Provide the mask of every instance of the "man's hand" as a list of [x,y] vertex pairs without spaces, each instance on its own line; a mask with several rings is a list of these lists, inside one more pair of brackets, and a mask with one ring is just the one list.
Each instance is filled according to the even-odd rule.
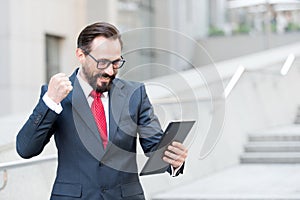
[[48,87],[47,95],[56,103],[59,104],[69,93],[73,88],[69,79],[64,73],[59,73],[51,77]]
[[164,161],[172,165],[175,169],[179,167],[184,163],[186,158],[188,154],[188,152],[187,148],[181,143],[173,141],[171,145],[170,144],[164,154],[165,155],[163,158]]

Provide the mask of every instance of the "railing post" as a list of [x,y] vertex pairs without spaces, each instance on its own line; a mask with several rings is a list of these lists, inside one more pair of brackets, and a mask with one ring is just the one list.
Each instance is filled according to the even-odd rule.
[[5,168],[3,171],[3,183],[1,187],[0,186],[0,191],[4,189],[5,188],[7,184],[8,178],[7,170]]

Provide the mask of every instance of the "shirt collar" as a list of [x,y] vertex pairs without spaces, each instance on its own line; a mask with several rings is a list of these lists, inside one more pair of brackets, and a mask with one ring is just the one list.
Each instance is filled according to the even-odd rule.
[[[87,100],[87,98],[89,98],[91,91],[92,93],[93,88],[82,78],[80,74],[82,69],[81,68],[80,66],[78,73],[77,74],[77,78],[82,89]],[[108,98],[108,92],[103,92],[102,95],[102,97],[107,98]]]

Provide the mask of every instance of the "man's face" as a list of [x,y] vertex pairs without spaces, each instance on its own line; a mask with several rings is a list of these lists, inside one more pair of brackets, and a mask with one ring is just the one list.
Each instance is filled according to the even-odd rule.
[[[111,87],[112,82],[116,75],[118,71],[117,69],[114,69],[111,63],[107,68],[103,69],[97,69],[97,62],[92,58],[88,55],[82,55],[82,59],[80,59],[82,66],[82,73],[83,77],[91,86],[95,90],[101,93],[108,91]],[[120,43],[118,39],[108,39],[100,36],[94,39],[91,46],[91,50],[89,53],[97,60],[106,60],[113,61],[121,59],[121,47]]]

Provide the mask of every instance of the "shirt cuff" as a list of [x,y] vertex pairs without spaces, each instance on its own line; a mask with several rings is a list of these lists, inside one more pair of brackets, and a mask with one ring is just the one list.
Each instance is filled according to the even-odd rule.
[[181,168],[183,164],[180,165],[180,166],[175,169],[174,168],[171,164],[171,175],[172,177],[176,177],[177,173]]
[[49,108],[50,109],[57,113],[58,114],[60,114],[61,113],[63,109],[60,103],[58,104],[53,101],[47,94],[47,92],[46,92],[43,97],[44,98],[42,98],[44,102]]

